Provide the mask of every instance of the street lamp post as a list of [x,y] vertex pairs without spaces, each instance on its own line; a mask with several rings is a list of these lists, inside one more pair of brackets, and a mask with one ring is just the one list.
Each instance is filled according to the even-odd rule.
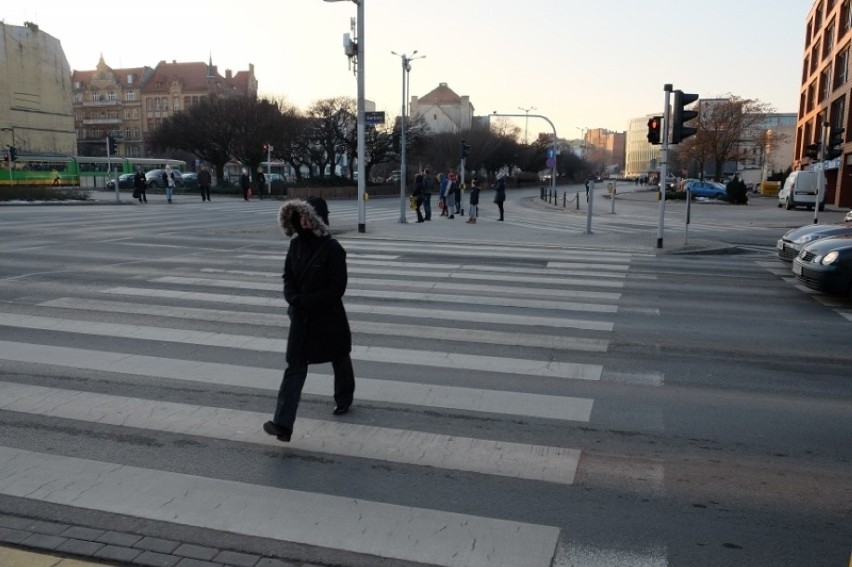
[[[357,89],[357,144],[358,164],[357,171],[358,177],[357,181],[358,215],[358,232],[362,233],[366,232],[366,203],[365,199],[366,177],[366,140],[365,117],[365,67],[364,8],[365,0],[352,0],[357,6],[357,15],[356,44],[357,48],[356,63]],[[347,0],[323,0],[327,2],[338,2]]]
[[519,107],[517,108],[525,113],[526,117],[525,115],[524,144],[526,145],[528,142],[527,131],[528,133],[528,122],[529,112],[537,109],[533,105],[532,107],[526,108]]
[[418,53],[415,49],[410,58],[405,54],[399,54],[392,51],[391,53],[400,57],[402,62],[402,107],[400,129],[400,217],[399,223],[407,223],[406,214],[406,210],[405,185],[407,177],[406,121],[407,117],[407,105],[411,65],[410,64],[411,60],[424,58],[426,56],[412,57]]
[[534,114],[530,115],[528,114],[524,115],[516,114],[504,114],[494,111],[491,115],[503,117],[512,117],[517,118],[531,116],[535,118],[541,118],[549,123],[553,131],[553,139],[552,143],[553,153],[553,163],[551,175],[551,190],[555,193],[556,178],[557,170],[557,155],[558,151],[557,144],[557,133],[556,128],[552,121],[544,115]]

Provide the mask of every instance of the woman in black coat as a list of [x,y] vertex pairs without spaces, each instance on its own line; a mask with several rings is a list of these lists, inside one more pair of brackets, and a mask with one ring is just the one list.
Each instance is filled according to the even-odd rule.
[[505,175],[498,177],[496,186],[495,191],[494,203],[498,205],[499,213],[499,221],[504,221],[504,203],[506,199],[505,184]]
[[284,296],[289,305],[288,312],[290,323],[286,357],[287,365],[279,391],[276,410],[272,421],[265,422],[263,430],[283,441],[290,441],[301,392],[307,375],[308,364],[331,362],[334,370],[335,415],[341,415],[347,412],[353,400],[355,384],[351,356],[351,333],[342,299],[347,285],[346,253],[338,241],[332,238],[328,226],[328,211],[326,202],[320,197],[310,197],[306,201],[290,200],[279,209],[279,223],[288,236],[296,235],[291,240],[284,267]]

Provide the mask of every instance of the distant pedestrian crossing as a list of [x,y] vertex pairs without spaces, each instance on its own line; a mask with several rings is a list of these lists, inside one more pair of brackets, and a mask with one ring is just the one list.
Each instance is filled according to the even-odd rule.
[[[565,428],[596,422],[595,390],[608,380],[659,387],[664,377],[606,369],[606,356],[629,275],[632,254],[529,246],[443,244],[440,260],[406,242],[341,238],[349,259],[349,282],[345,302],[353,332],[356,389],[354,410],[343,419],[331,417],[331,365],[312,366],[291,444],[282,445],[259,428],[270,416],[284,364],[283,355],[288,324],[279,275],[285,252],[265,242],[226,249],[213,243],[194,254],[161,252],[121,261],[82,250],[70,251],[69,264],[77,273],[93,275],[82,284],[60,286],[34,275],[2,284],[21,287],[20,300],[0,304],[0,414],[7,420],[49,420],[57,432],[37,432],[43,444],[12,435],[0,444],[0,495],[189,526],[423,564],[468,567],[569,565],[589,549],[574,546],[560,527],[524,514],[488,515],[461,500],[454,505],[427,502],[410,494],[366,487],[376,467],[403,470],[412,482],[441,474],[451,486],[464,474],[489,484],[500,480],[541,484],[551,490],[571,490],[580,475],[595,474],[595,460],[587,465]],[[62,447],[60,424],[112,434],[121,447],[123,434],[133,432],[154,439],[177,436],[216,443],[229,474],[200,471],[178,457],[168,464],[134,462],[126,451],[97,450],[97,458]],[[256,472],[263,463],[237,464],[258,449],[282,459],[298,455],[304,480],[294,489],[287,460],[277,461],[278,471]],[[641,466],[641,480],[630,490],[662,492],[662,467],[652,463]],[[664,549],[642,556],[631,554],[630,564],[666,565]],[[324,478],[342,464],[351,472],[352,485],[337,485]],[[14,258],[16,264],[36,263],[53,252],[38,249]],[[164,244],[152,239],[132,241],[127,248],[155,250]]]

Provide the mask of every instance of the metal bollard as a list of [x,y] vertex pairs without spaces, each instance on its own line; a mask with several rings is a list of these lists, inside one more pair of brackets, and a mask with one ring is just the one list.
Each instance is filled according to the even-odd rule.
[[567,205],[567,191],[563,192],[563,207],[564,209]]
[[576,206],[576,210],[580,211],[580,197],[579,193],[577,193],[575,194]]

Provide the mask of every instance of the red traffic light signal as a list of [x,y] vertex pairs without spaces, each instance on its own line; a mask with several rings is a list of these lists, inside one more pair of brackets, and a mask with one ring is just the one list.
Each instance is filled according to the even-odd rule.
[[649,143],[655,145],[661,144],[661,132],[662,116],[654,116],[648,120],[647,127],[648,125],[648,131],[647,138]]

